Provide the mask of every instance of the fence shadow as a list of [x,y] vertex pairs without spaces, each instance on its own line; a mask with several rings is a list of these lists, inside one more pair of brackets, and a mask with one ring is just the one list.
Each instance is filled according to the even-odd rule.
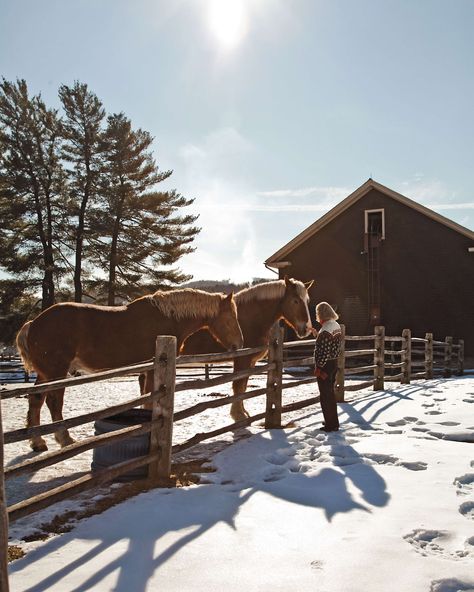
[[[384,481],[372,466],[364,464],[361,458],[342,434],[332,434],[319,441],[314,440],[314,454],[318,447],[324,446],[333,462],[319,462],[316,458],[312,472],[303,472],[296,458],[299,438],[305,437],[298,428],[290,431],[278,430],[265,431],[245,439],[226,449],[215,459],[217,472],[205,476],[213,483],[179,489],[158,489],[140,495],[121,505],[108,510],[106,515],[95,517],[81,523],[71,532],[52,539],[10,566],[13,584],[15,575],[29,568],[48,575],[26,590],[30,592],[39,592],[61,584],[73,592],[80,592],[99,587],[117,571],[118,575],[113,589],[119,592],[141,592],[147,588],[150,579],[171,558],[222,522],[234,530],[238,529],[238,514],[251,497],[262,492],[285,501],[321,511],[329,523],[335,515],[356,510],[371,512],[371,506],[384,506],[389,498]],[[41,561],[49,561],[59,554],[72,558],[67,565],[52,569],[41,567]],[[354,499],[347,487],[348,480],[360,491],[363,503]],[[73,578],[78,584],[70,585]]]

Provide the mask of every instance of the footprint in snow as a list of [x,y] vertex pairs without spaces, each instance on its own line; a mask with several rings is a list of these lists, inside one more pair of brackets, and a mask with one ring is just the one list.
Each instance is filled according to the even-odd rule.
[[432,581],[429,592],[474,592],[474,580],[470,581],[472,582],[461,581],[456,578],[449,578],[445,579],[436,580]]
[[394,466],[400,466],[409,470],[418,471],[427,469],[427,463],[420,461],[403,461],[396,457],[391,455],[377,454],[369,453],[363,454],[363,458],[369,461],[369,464],[384,464]]
[[320,560],[315,560],[311,562],[311,568],[315,570],[322,570],[323,568],[324,562]]
[[273,468],[266,472],[266,473],[263,477],[263,481],[266,482],[273,482],[281,480],[285,478],[287,474],[287,473],[286,469],[282,468],[273,467]]
[[474,501],[469,501],[462,503],[459,507],[459,512],[464,516],[469,519],[474,520]]
[[458,495],[468,495],[472,490],[474,486],[474,473],[465,473],[467,474],[455,478],[453,484],[456,486]]
[[454,560],[463,559],[474,556],[474,536],[467,539],[464,544],[464,549],[449,551],[443,545],[452,537],[448,531],[430,530],[420,529],[416,529],[403,537],[413,548],[415,551],[423,556],[437,555],[445,558]]
[[428,415],[438,415],[442,414],[442,412],[437,410],[433,410],[429,411],[426,411],[425,414]]
[[399,419],[401,420],[390,421],[386,422],[387,425],[391,427],[404,426],[407,422],[403,419]]
[[449,426],[455,426],[460,425],[460,423],[455,421],[444,421],[440,422],[436,422],[440,425]]

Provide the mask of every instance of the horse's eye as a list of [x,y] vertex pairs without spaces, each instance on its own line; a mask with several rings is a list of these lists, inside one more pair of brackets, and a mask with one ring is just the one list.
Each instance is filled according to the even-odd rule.
[[294,304],[298,304],[299,302],[299,300],[298,299],[294,299]]

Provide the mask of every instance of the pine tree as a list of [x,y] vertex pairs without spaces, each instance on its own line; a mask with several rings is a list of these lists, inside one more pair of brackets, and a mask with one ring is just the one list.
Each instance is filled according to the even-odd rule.
[[149,150],[153,140],[149,133],[140,129],[134,131],[128,118],[122,113],[109,116],[104,137],[104,150],[105,172],[103,192],[105,199],[104,207],[95,212],[95,226],[101,237],[96,241],[94,263],[105,273],[107,278],[95,283],[107,291],[107,304],[114,305],[117,298],[128,299],[149,290],[181,283],[190,278],[177,269],[169,267],[178,261],[181,256],[194,250],[191,244],[199,230],[193,225],[197,217],[192,215],[179,215],[177,210],[191,204],[194,200],[186,199],[175,191],[156,191],[156,185],[170,177],[172,171],[159,172],[154,160]]
[[70,211],[72,218],[71,232],[74,237],[74,299],[77,303],[82,301],[83,289],[82,284],[83,262],[87,255],[84,251],[88,233],[91,229],[87,222],[88,207],[96,201],[98,191],[102,165],[100,144],[102,123],[105,113],[101,103],[95,94],[90,91],[86,85],[76,81],[73,87],[62,85],[59,90],[59,94],[64,110],[64,116],[62,129],[64,140],[62,156],[72,166],[68,171],[68,185],[70,200]]
[[64,181],[64,172],[59,159],[60,133],[60,120],[56,111],[47,108],[39,95],[30,97],[25,80],[17,80],[16,84],[3,79],[0,88],[0,144],[2,148],[0,155],[0,216],[2,223],[0,230],[1,266],[17,278],[29,279],[29,286],[41,285],[43,310],[55,302],[55,283],[61,275],[67,262],[61,243],[63,238],[64,208],[61,197]]

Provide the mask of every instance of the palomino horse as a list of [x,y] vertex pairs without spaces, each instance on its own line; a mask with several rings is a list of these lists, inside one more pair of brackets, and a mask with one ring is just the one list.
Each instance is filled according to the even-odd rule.
[[[44,311],[32,321],[25,323],[17,337],[17,346],[26,368],[37,372],[37,383],[65,378],[67,373],[76,370],[96,371],[130,365],[154,357],[156,335],[173,335],[177,337],[178,352],[187,336],[204,327],[227,349],[242,348],[243,338],[237,319],[236,305],[232,294],[228,296],[190,289],[182,289],[168,292],[159,291],[139,298],[125,306],[111,307],[74,303],[57,304]],[[27,427],[40,425],[40,411],[45,399],[53,421],[62,420],[64,387],[41,394],[33,394],[29,396]],[[62,447],[74,442],[66,429],[55,433],[56,440]],[[46,442],[39,436],[31,439],[31,447],[36,451],[47,450]]]
[[[295,330],[298,336],[302,338],[309,334],[312,326],[308,306],[309,298],[307,290],[312,286],[312,281],[307,284],[284,277],[286,279],[259,284],[240,291],[235,294],[239,323],[241,327],[244,339],[244,347],[251,348],[262,346],[268,348],[270,330],[275,322],[282,319]],[[195,354],[219,352],[223,350],[208,331],[202,330],[190,336],[185,342],[179,354]],[[266,349],[260,353],[234,359],[234,372],[254,367],[257,361],[266,355]],[[232,403],[230,412],[233,419],[238,420],[248,416],[242,401]],[[235,395],[244,393],[247,387],[248,377],[233,381],[233,391]],[[142,389],[142,393],[149,391],[143,388],[144,380],[144,375],[140,375],[140,382]],[[152,379],[149,375],[147,382]]]

